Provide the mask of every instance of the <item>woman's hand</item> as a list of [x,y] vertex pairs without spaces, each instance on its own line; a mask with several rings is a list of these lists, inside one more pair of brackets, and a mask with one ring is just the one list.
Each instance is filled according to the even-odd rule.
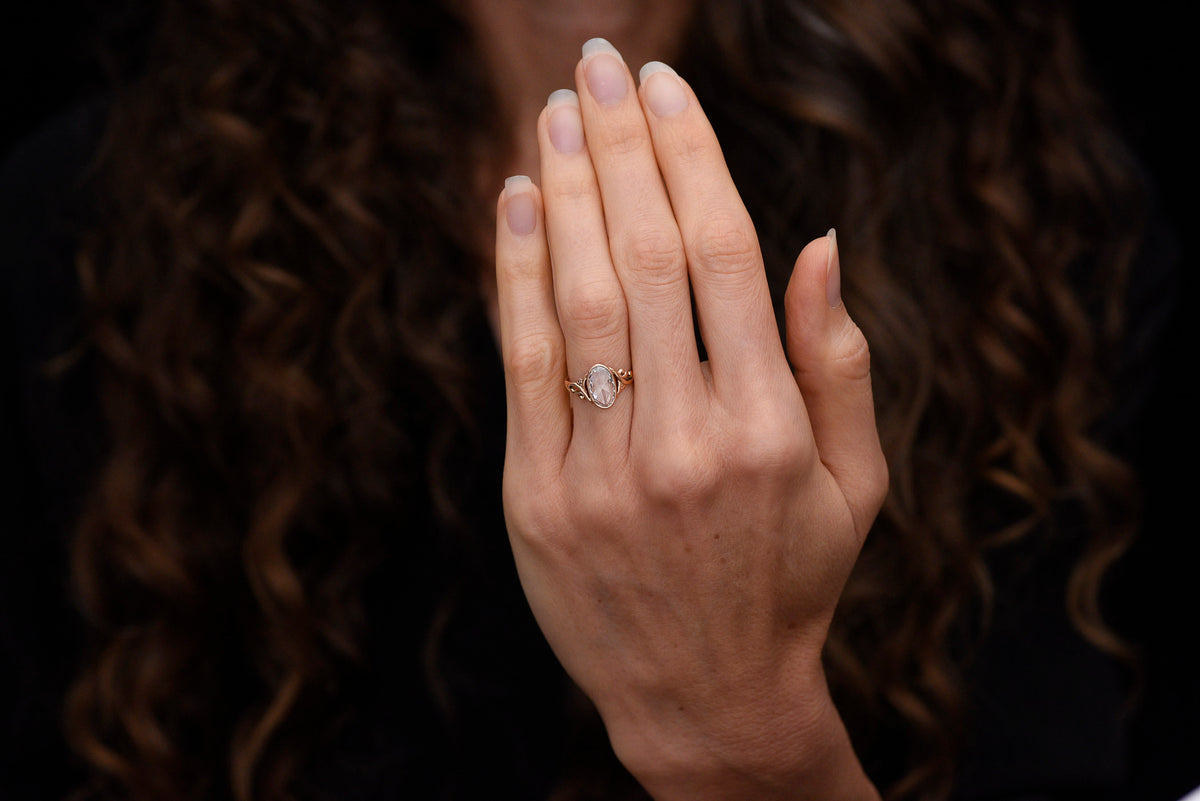
[[[666,67],[647,65],[640,90],[611,45],[593,39],[576,71],[578,93],[556,92],[538,120],[542,186],[511,178],[499,201],[497,261],[502,349],[508,381],[508,440],[504,484],[506,516],[517,566],[532,609],[565,669],[597,705],[619,758],[654,796],[666,798],[874,798],[829,697],[820,658],[833,609],[886,491],[887,475],[874,423],[867,345],[838,297],[838,258],[833,235],[812,242],[798,258],[787,294],[787,353],[779,340],[755,231],[728,172],[714,134],[690,87]],[[607,409],[567,392],[563,379],[579,380],[596,364],[632,369],[634,380]],[[694,334],[692,295],[708,361],[701,363]]]

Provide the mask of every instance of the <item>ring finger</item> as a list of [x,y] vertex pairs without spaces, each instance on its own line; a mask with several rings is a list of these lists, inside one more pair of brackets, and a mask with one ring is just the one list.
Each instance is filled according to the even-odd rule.
[[590,368],[600,363],[614,371],[629,368],[630,351],[626,301],[610,255],[605,218],[596,175],[587,149],[578,97],[572,90],[561,90],[552,94],[539,120],[540,170],[556,303],[563,332],[570,380],[579,382],[595,399],[595,403],[577,397],[572,400],[574,423],[573,443],[580,436],[584,442],[600,444],[604,453],[625,454],[633,401],[623,390],[624,384],[601,369],[588,382]]

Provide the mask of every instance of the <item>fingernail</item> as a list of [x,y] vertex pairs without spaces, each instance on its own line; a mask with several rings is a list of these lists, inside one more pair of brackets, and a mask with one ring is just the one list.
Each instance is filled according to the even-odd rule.
[[827,302],[831,308],[835,308],[841,304],[840,285],[840,262],[835,229],[831,228],[827,234],[828,245],[827,256]]
[[590,94],[600,103],[604,105],[614,104],[622,100],[627,92],[626,73],[620,53],[606,40],[599,37],[587,41],[583,46],[582,53],[586,81]]
[[548,112],[548,127],[549,137],[555,149],[560,153],[574,153],[583,148],[584,136],[578,98],[574,90],[560,89],[551,94],[547,102]]
[[532,192],[532,180],[527,176],[519,175],[510,177],[505,180],[505,204],[507,224],[511,233],[517,236],[526,236],[532,233],[536,226],[536,209]]
[[660,117],[669,117],[683,110],[687,105],[687,98],[677,73],[670,67],[662,62],[652,61],[643,66],[639,74],[639,83],[644,87],[647,103],[653,112]]

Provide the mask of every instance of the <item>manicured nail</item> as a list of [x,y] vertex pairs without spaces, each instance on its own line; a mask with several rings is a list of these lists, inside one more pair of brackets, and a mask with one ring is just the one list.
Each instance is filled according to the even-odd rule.
[[510,177],[505,180],[505,204],[507,224],[512,234],[519,236],[526,236],[532,233],[536,226],[536,209],[532,192],[532,180],[527,176],[519,175]]
[[550,140],[557,151],[564,154],[577,152],[583,148],[584,137],[578,97],[574,90],[560,89],[551,94],[547,102],[548,112],[548,130]]
[[621,101],[627,93],[626,72],[620,53],[606,40],[601,38],[594,38],[584,44],[582,50],[585,76],[589,91],[599,104],[608,105]]
[[683,110],[687,105],[687,98],[677,73],[670,67],[662,62],[652,61],[644,65],[639,74],[639,82],[644,87],[647,103],[653,112],[660,117],[669,117]]
[[827,302],[831,308],[835,308],[841,304],[840,285],[840,262],[835,229],[831,228],[827,234],[828,245],[827,256]]

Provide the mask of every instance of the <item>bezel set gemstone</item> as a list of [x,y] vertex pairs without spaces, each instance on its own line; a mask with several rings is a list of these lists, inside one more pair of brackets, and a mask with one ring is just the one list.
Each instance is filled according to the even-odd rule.
[[585,379],[585,387],[590,400],[598,407],[604,409],[610,408],[616,401],[619,387],[617,379],[612,370],[605,365],[597,364],[590,369]]

